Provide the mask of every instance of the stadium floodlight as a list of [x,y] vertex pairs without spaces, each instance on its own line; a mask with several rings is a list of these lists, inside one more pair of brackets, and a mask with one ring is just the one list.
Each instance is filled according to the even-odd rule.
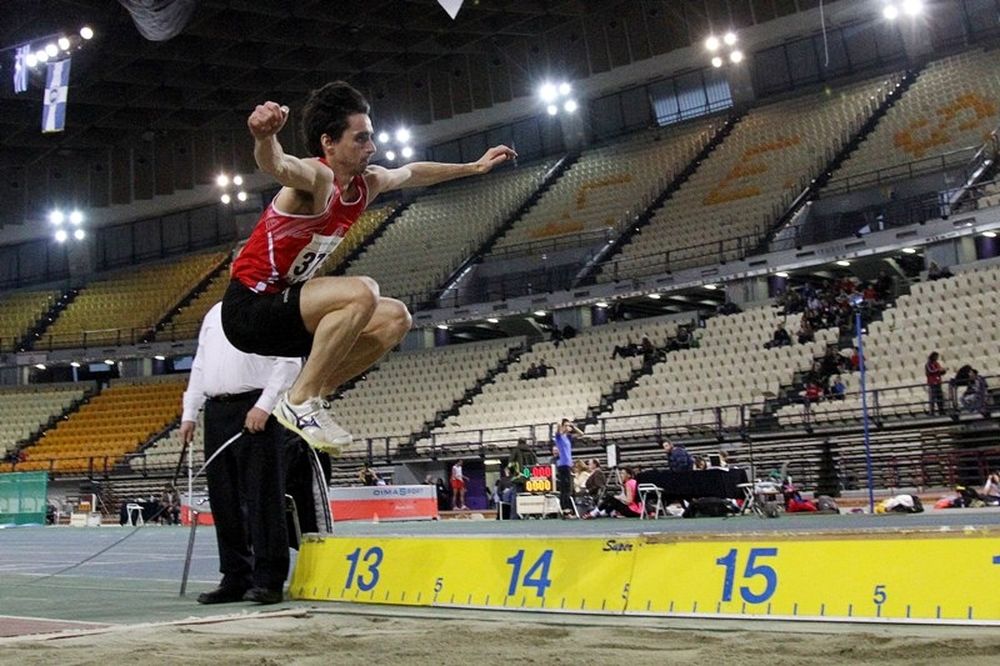
[[54,58],[58,55],[59,51],[58,46],[54,43],[50,43],[45,46],[45,52],[50,58]]
[[494,317],[489,317],[486,321],[491,324],[495,324],[499,323],[499,319]]
[[561,96],[567,96],[571,93],[572,89],[571,85],[567,82],[561,82],[558,87],[558,91]]
[[234,185],[238,187],[243,185],[243,178],[239,175],[235,175],[232,179],[233,186]]
[[68,51],[71,46],[70,40],[64,36],[58,39],[57,43],[59,47],[62,51]]
[[555,101],[558,96],[558,89],[554,83],[547,82],[539,87],[538,94],[543,103],[549,104]]
[[49,57],[45,50],[40,50],[35,53],[35,57],[39,63],[44,63],[48,61]]
[[906,247],[902,249],[903,253],[911,255],[917,253],[917,249],[912,247]]
[[89,26],[85,26],[80,29],[79,33],[81,37],[85,40],[91,40],[94,36],[94,32]]
[[396,160],[396,154],[394,151],[390,150],[386,152],[385,156],[387,160],[391,162]]
[[982,237],[983,236],[987,238],[996,238],[997,234],[995,231],[986,231],[982,233]]
[[554,104],[549,104],[546,109],[548,115],[553,116],[557,115],[558,113],[558,107]]
[[84,222],[84,216],[82,212],[76,209],[69,213],[69,222],[74,226],[78,226]]
[[659,300],[662,298],[661,294],[657,293],[652,293],[648,295],[648,298],[654,300]]
[[404,146],[401,151],[401,154],[404,159],[408,159],[412,157],[414,152],[411,146]]
[[225,193],[221,195],[220,199],[221,203],[227,205],[231,203],[231,196],[227,193]]
[[789,277],[789,273],[784,271],[780,271],[775,273],[776,278],[777,277],[783,278],[787,278]]
[[903,0],[902,5],[902,9],[904,13],[910,16],[916,16],[922,13],[923,9],[923,4],[922,0]]
[[705,47],[708,51],[713,52],[717,51],[720,46],[720,40],[715,36],[713,35],[708,37],[705,41]]
[[68,234],[66,230],[62,229],[58,229],[55,233],[54,238],[59,243],[64,243],[68,238]]
[[851,265],[849,261],[845,260],[839,260],[835,262],[836,265],[842,267],[848,267]]
[[229,177],[225,173],[221,173],[216,177],[216,182],[217,186],[222,187],[226,187],[229,185],[230,181]]
[[608,303],[603,301],[600,301],[596,303],[595,302],[595,306],[599,308],[607,308],[609,304]]
[[565,112],[570,113],[574,113],[578,108],[578,104],[575,99],[569,99],[564,103],[563,108]]
[[166,357],[162,354],[158,354],[154,356],[154,359],[158,361],[165,361]]
[[382,130],[377,136],[378,142],[384,144],[389,142],[391,138],[388,132]]
[[49,214],[48,218],[50,223],[56,226],[62,225],[65,220],[65,216],[62,211],[58,209],[53,209]]
[[730,53],[729,57],[731,62],[735,64],[742,62],[744,57],[742,52],[738,50],[735,50]]
[[544,310],[537,310],[533,312],[534,316],[539,317],[543,317],[547,315],[547,312]]
[[713,290],[713,291],[718,289],[718,286],[714,284],[707,284],[703,286],[708,290]]
[[408,143],[411,137],[411,134],[409,130],[405,128],[398,128],[395,134],[396,141],[402,144]]
[[896,19],[899,14],[898,8],[894,5],[890,4],[883,7],[883,14],[884,18],[891,21]]
[[46,365],[43,363],[39,363],[35,365],[36,368],[40,370],[46,370]]
[[449,326],[444,323],[440,323],[442,324],[437,324],[436,327],[441,330],[448,330]]
[[34,68],[38,63],[37,56],[33,53],[28,53],[25,57],[25,61],[26,65],[30,68]]
[[714,56],[711,61],[712,65],[716,68],[721,68],[723,64],[723,59],[719,56]]
[[80,363],[76,361],[72,361],[70,364],[71,367],[76,368],[80,368],[81,366],[81,364]]
[[238,201],[243,202],[247,201],[248,197],[248,195],[246,191],[241,190],[237,193],[237,197]]
[[77,228],[74,232],[74,237],[77,241],[81,241],[85,239],[86,235],[85,230]]
[[728,46],[733,46],[737,41],[737,37],[734,32],[730,31],[725,34],[723,39],[724,43]]
[[115,360],[111,359],[106,359],[102,362],[107,365],[109,366],[113,366],[116,364]]

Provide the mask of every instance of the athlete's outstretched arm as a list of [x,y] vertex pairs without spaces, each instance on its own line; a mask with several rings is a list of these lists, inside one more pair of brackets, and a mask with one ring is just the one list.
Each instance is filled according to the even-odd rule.
[[270,174],[284,186],[312,193],[332,182],[332,175],[328,167],[316,160],[306,160],[286,154],[277,139],[277,135],[287,121],[289,110],[287,106],[280,106],[276,103],[268,101],[256,107],[248,119],[247,124],[255,140],[254,157],[260,169]]
[[460,164],[429,162],[414,162],[395,169],[387,169],[377,166],[370,166],[365,173],[372,195],[406,187],[424,187],[467,176],[487,173],[500,164],[517,158],[516,152],[507,146],[500,145],[488,149],[480,159],[475,162]]

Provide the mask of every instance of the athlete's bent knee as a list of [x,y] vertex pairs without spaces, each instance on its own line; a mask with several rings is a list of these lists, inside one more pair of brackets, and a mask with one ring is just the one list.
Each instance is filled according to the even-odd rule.
[[380,306],[386,313],[388,323],[397,339],[402,339],[412,327],[412,317],[405,304],[395,299],[381,299]]
[[373,279],[366,277],[353,277],[348,278],[351,282],[352,291],[351,296],[352,303],[367,311],[370,317],[379,303],[379,286]]

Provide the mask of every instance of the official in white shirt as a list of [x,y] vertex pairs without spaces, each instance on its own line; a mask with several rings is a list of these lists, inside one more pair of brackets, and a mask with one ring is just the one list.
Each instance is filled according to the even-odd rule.
[[218,545],[222,580],[218,588],[200,595],[197,601],[204,604],[225,603],[243,600],[265,603],[281,602],[289,567],[288,536],[285,521],[283,463],[283,430],[270,415],[277,401],[293,382],[301,369],[301,361],[293,358],[266,357],[243,353],[231,345],[224,334],[221,322],[221,303],[217,303],[206,315],[201,327],[197,350],[183,404],[181,435],[186,443],[193,440],[198,410],[205,408],[205,455],[206,461],[227,441],[243,429],[243,434],[225,449],[205,470]]

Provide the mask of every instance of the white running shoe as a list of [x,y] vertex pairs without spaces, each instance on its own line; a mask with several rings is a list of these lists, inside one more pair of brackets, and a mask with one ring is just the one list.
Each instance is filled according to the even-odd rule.
[[273,412],[278,422],[301,437],[313,448],[337,456],[353,442],[353,436],[336,422],[329,411],[331,405],[326,401],[315,397],[303,404],[291,404],[286,393],[280,399]]

